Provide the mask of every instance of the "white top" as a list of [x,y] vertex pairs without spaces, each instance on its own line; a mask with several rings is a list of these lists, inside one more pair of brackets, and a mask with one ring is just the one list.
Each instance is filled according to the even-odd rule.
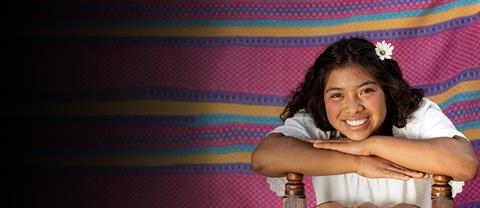
[[[364,202],[371,202],[380,207],[388,207],[403,202],[416,205],[422,207],[431,207],[431,199],[430,199],[432,180],[418,179],[411,179],[407,181],[386,178],[372,179],[361,176],[355,173],[349,173],[347,174],[325,176],[312,176],[312,180],[315,191],[317,205],[318,204],[329,201],[337,201],[348,207],[352,207],[356,204]],[[450,120],[445,116],[437,104],[425,98],[424,97],[418,110],[413,113],[412,117],[404,128],[393,127],[392,132],[394,137],[413,139],[422,139],[438,137],[452,137],[456,135],[466,138],[461,132],[457,130]],[[316,127],[312,118],[308,114],[301,112],[297,112],[293,117],[286,119],[284,125],[276,128],[270,133],[281,133],[287,136],[291,136],[301,140],[312,139],[326,139],[330,138],[330,132],[323,131]],[[278,178],[269,177],[266,181],[270,184],[270,188],[280,196],[283,196],[285,187],[286,177]],[[453,197],[462,191],[464,181],[450,181]]]

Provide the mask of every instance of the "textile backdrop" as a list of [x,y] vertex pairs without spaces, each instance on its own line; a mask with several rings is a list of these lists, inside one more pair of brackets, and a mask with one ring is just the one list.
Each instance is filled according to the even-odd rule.
[[[343,37],[365,37],[373,42],[385,40],[394,44],[393,58],[399,62],[405,77],[411,85],[424,89],[427,97],[437,102],[452,121],[472,142],[478,157],[480,150],[480,0],[455,1],[447,0],[408,0],[382,1],[377,0],[333,1],[203,0],[179,1],[122,0],[78,1],[59,1],[33,2],[18,7],[16,30],[17,37],[13,54],[18,58],[13,97],[17,108],[13,112],[20,120],[12,120],[14,125],[26,127],[14,132],[21,142],[20,150],[27,150],[20,156],[28,165],[21,166],[16,174],[23,178],[16,181],[18,204],[55,207],[281,207],[281,199],[268,189],[265,177],[257,175],[250,169],[250,155],[266,133],[282,123],[279,117],[288,95],[303,78],[305,72],[327,45]],[[454,201],[456,207],[480,207],[480,177],[468,182]],[[310,177],[306,177],[306,184],[309,207],[314,207],[315,199]]]

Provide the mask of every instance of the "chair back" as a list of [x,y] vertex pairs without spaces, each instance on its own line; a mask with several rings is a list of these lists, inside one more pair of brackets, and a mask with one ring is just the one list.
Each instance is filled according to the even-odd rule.
[[[285,186],[285,195],[283,201],[283,208],[306,208],[307,204],[304,187],[303,180],[303,174],[295,173],[287,173],[287,179],[288,181]],[[433,175],[433,180],[434,182],[432,186],[431,196],[432,202],[432,208],[453,208],[452,187],[448,183],[451,179],[450,177],[442,175]]]

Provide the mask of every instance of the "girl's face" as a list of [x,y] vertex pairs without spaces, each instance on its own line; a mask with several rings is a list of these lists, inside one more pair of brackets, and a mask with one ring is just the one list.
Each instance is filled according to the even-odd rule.
[[359,141],[365,139],[380,129],[385,119],[387,111],[385,95],[383,90],[379,84],[375,79],[362,70],[360,66],[354,65],[347,65],[347,66],[333,69],[327,77],[324,94],[324,99],[327,117],[331,125],[345,136],[350,139]]

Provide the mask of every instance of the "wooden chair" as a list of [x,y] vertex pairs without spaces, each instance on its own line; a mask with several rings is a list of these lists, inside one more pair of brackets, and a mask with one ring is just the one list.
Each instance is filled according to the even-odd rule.
[[[284,208],[306,208],[307,204],[305,194],[303,180],[303,175],[296,173],[288,173],[287,178],[288,182],[285,186],[285,194],[283,202]],[[447,183],[452,179],[450,177],[442,175],[433,175],[433,179],[434,183],[432,186],[431,198],[432,200],[432,208],[449,208],[453,207],[453,201],[451,189],[453,188]]]

